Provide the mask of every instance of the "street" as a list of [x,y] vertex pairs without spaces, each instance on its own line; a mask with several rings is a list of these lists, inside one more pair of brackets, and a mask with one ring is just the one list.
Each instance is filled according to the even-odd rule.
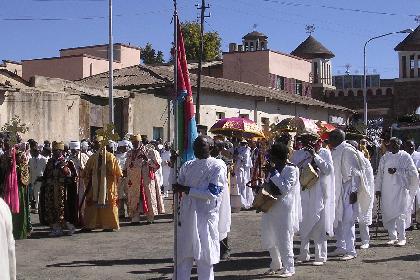
[[[172,270],[173,225],[170,215],[161,216],[153,225],[147,225],[144,220],[140,225],[132,226],[128,223],[122,223],[120,231],[111,233],[107,232],[77,233],[73,236],[66,236],[59,238],[49,238],[47,228],[41,227],[37,224],[37,216],[33,215],[34,231],[31,239],[16,241],[16,247],[18,279],[102,279],[170,279]],[[347,262],[340,261],[336,258],[330,258],[326,265],[319,267],[314,267],[309,263],[296,266],[296,274],[292,279],[403,279],[420,279],[420,230],[408,231],[408,244],[402,248],[385,246],[387,236],[381,227],[378,238],[373,237],[370,249],[363,251],[358,250],[358,258]],[[222,262],[215,267],[216,279],[271,279],[276,277],[267,277],[262,274],[268,269],[270,261],[268,253],[261,248],[259,228],[261,216],[253,211],[244,211],[232,215],[232,225],[231,240],[232,252],[230,260]],[[334,250],[334,241],[329,242],[329,251]],[[299,241],[295,241],[295,255],[298,251]]]

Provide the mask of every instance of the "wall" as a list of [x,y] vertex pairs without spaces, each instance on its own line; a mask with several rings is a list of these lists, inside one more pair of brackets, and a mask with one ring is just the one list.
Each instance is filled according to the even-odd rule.
[[127,47],[123,45],[119,45],[120,49],[120,55],[121,53],[120,60],[122,69],[123,68],[141,64],[140,55],[140,49],[137,48]]
[[168,136],[167,127],[170,121],[168,120],[168,99],[165,97],[163,91],[161,96],[158,90],[154,90],[155,94],[148,92],[139,92],[133,93],[134,97],[130,99],[130,110],[129,112],[132,116],[132,124],[128,129],[128,133],[147,135],[149,140],[153,140],[153,127],[163,127],[164,140],[167,140]]
[[22,136],[23,140],[32,138],[40,142],[47,139],[51,141],[56,140],[64,140],[66,141],[79,139],[79,108],[80,96],[66,93],[56,93],[45,91],[39,91],[32,89],[26,89],[19,92],[0,92],[0,126],[2,126],[14,116],[19,116],[23,123],[27,124],[29,128],[28,132]]
[[269,51],[256,51],[252,52],[243,52],[223,53],[223,78],[232,80],[241,81],[249,83],[268,87],[270,83],[269,76]]
[[299,58],[295,57],[285,54],[269,51],[269,73],[288,78],[293,78],[305,82],[309,82],[312,65],[309,61]]
[[[94,75],[106,72],[109,70],[109,61],[107,60],[97,59],[93,57],[85,56],[83,58],[83,66],[82,64],[83,70],[83,77],[79,78],[80,79]],[[121,69],[122,66],[121,63],[115,62],[113,64],[114,71],[116,69]]]
[[83,67],[82,69],[83,57],[81,56],[72,56],[74,57],[56,58],[41,59],[29,60],[22,60],[22,76],[25,80],[29,81],[32,76],[37,75],[44,76],[48,77],[61,78],[69,80],[75,80],[83,78]]

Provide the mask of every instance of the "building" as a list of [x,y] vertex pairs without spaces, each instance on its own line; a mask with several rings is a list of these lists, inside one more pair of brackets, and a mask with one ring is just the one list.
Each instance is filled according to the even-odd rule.
[[22,77],[22,64],[19,62],[8,60],[3,60],[3,62],[4,63],[0,64],[0,70],[6,70],[11,72],[21,77]]
[[289,54],[268,49],[268,37],[260,32],[254,31],[244,36],[242,44],[238,45],[234,43],[229,44],[229,52],[223,52],[223,78],[272,88],[303,96],[311,96],[311,62],[305,59]]
[[[63,49],[60,49],[60,57],[55,57],[26,60],[22,60],[22,77],[28,81],[35,75],[68,80],[79,80],[94,75],[108,71],[109,66],[108,55],[108,44],[103,45],[98,45]],[[140,48],[135,46],[118,43],[114,44],[114,61],[113,66],[115,70],[140,64]]]
[[[366,95],[368,106],[368,119],[374,123],[381,122],[386,130],[401,116],[414,113],[420,105],[420,25],[400,43],[394,48],[398,53],[399,77],[394,79],[381,79],[379,74],[367,75],[367,88]],[[328,103],[347,107],[352,109],[359,113],[361,120],[363,113],[363,102],[364,98],[363,89],[363,75],[339,75],[333,77],[333,84],[337,89],[326,90],[318,99]]]

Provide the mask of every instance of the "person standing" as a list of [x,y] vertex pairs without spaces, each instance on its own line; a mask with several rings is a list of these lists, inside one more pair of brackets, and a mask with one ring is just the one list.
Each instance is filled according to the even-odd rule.
[[235,163],[234,170],[236,178],[237,185],[241,196],[241,203],[243,208],[248,209],[252,207],[253,199],[254,201],[254,196],[252,188],[248,187],[247,183],[251,181],[251,170],[252,166],[251,153],[251,149],[249,148],[246,140],[241,140],[240,145],[237,149],[235,155]]
[[[413,140],[407,140],[404,147],[406,152],[410,154],[419,173],[420,173],[420,152],[416,151],[415,150],[415,144]],[[420,229],[420,190],[418,190],[417,193],[413,207],[413,211],[416,223],[417,223],[417,229]]]
[[180,211],[179,222],[177,228],[178,232],[177,237],[177,279],[185,280],[190,279],[194,260],[197,265],[198,280],[210,280],[214,279],[213,265],[220,261],[219,212],[220,208],[221,196],[226,179],[226,169],[224,164],[220,160],[210,157],[210,147],[212,144],[212,139],[205,136],[198,136],[194,142],[193,148],[196,159],[188,161],[181,166],[178,178],[178,183],[173,185],[173,191],[178,194],[183,193],[180,203]]
[[38,213],[40,194],[41,187],[42,183],[42,180],[40,180],[42,177],[47,163],[47,159],[40,154],[40,149],[36,142],[31,146],[31,157],[29,160],[29,165],[30,183],[32,187],[35,204],[35,213]]
[[9,280],[16,280],[16,266],[15,245],[15,241],[13,235],[13,226],[11,213],[9,207],[0,196],[0,279]]
[[123,175],[117,160],[114,155],[106,150],[106,145],[102,136],[97,136],[93,144],[95,152],[89,159],[82,174],[85,179],[86,191],[84,219],[85,219],[84,231],[90,231],[96,229],[102,229],[110,232],[119,229],[118,208],[117,204],[118,194],[117,185],[118,179]]
[[[361,199],[358,199],[357,204],[357,215],[358,223],[360,234],[361,242],[360,249],[369,249],[370,238],[369,227],[372,223],[372,215],[375,191],[374,179],[374,175],[372,166],[368,158],[366,158],[366,155],[363,151],[357,150],[358,155],[362,168],[361,179],[362,177],[362,182],[369,194],[368,207],[364,208],[361,202]],[[358,148],[357,141],[346,141],[350,144],[356,149]]]
[[129,216],[131,219],[132,223],[138,223],[140,220],[140,213],[144,213],[146,216],[149,223],[154,223],[154,216],[162,212],[163,209],[159,208],[158,198],[156,193],[155,176],[155,171],[160,167],[155,156],[154,150],[142,144],[140,135],[136,135],[132,137],[133,149],[127,153],[127,157],[126,164],[128,183],[127,193],[128,201]]
[[169,181],[170,173],[170,162],[171,154],[170,145],[167,141],[164,145],[164,148],[161,155],[162,163],[162,167],[161,165],[162,171],[163,195],[166,199],[167,198],[169,194],[169,190],[171,189],[171,185]]
[[58,237],[63,235],[63,229],[68,228],[68,234],[72,235],[75,231],[74,221],[75,217],[75,213],[73,209],[69,209],[69,204],[74,206],[74,202],[69,202],[68,192],[74,193],[76,190],[75,181],[76,171],[72,163],[66,161],[63,154],[64,150],[64,142],[53,142],[52,147],[52,157],[48,160],[43,177],[43,188],[45,191],[44,197],[45,201],[44,213],[42,213],[44,220],[52,229],[49,235],[52,237]]
[[307,134],[301,136],[303,148],[294,152],[290,161],[300,168],[310,163],[317,171],[319,178],[314,185],[301,191],[302,219],[299,232],[301,240],[300,250],[300,254],[298,258],[298,262],[305,262],[310,260],[309,249],[309,241],[314,239],[315,249],[315,260],[312,265],[318,266],[323,265],[327,260],[327,241],[328,237],[332,237],[334,234],[333,226],[335,214],[335,205],[334,196],[335,192],[334,173],[332,157],[329,150],[321,147],[321,143],[317,141],[318,137],[314,135]]
[[295,273],[293,246],[293,239],[294,235],[299,229],[299,224],[302,220],[299,175],[299,169],[294,165],[288,161],[289,152],[289,148],[282,143],[275,143],[269,151],[270,162],[272,167],[267,178],[267,184],[271,184],[272,194],[277,196],[277,200],[269,210],[262,215],[261,229],[262,246],[269,251],[271,260],[270,269],[264,273],[270,275],[278,274],[282,278],[292,277]]
[[329,133],[329,143],[333,160],[335,179],[335,215],[334,230],[336,238],[336,249],[330,256],[342,256],[341,260],[345,261],[353,259],[357,256],[355,245],[355,220],[358,195],[359,188],[362,182],[362,167],[358,159],[358,155],[356,149],[345,141],[345,134],[341,129],[336,129]]
[[384,228],[388,230],[389,240],[387,243],[389,245],[406,246],[406,238],[405,231],[411,224],[412,203],[419,187],[419,174],[411,156],[406,152],[400,149],[402,143],[398,138],[392,137],[388,147],[389,151],[381,158],[375,183],[376,190],[376,194],[381,197],[381,201],[382,205],[381,209]]
[[126,167],[127,153],[129,149],[130,143],[128,140],[123,140],[118,142],[117,152],[115,156],[122,171],[123,176],[119,178],[118,183],[118,197],[119,217],[122,218],[126,218],[127,214],[127,172]]

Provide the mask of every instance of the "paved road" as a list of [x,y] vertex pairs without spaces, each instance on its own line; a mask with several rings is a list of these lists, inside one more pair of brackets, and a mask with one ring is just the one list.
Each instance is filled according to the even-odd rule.
[[[80,233],[70,237],[54,238],[48,238],[47,228],[35,225],[32,239],[17,241],[17,261],[18,279],[82,279],[86,280],[95,279],[170,279],[172,270],[172,256],[173,224],[169,216],[163,216],[152,225],[148,225],[144,222],[134,227],[124,222],[119,232],[109,233],[104,232]],[[308,264],[304,264],[296,267],[296,274],[292,279],[391,279],[420,279],[420,230],[409,232],[407,246],[402,248],[391,247],[385,246],[386,238],[385,232],[381,231],[377,239],[373,240],[371,249],[359,252],[359,257],[346,263],[332,257],[324,267],[314,267]],[[259,227],[261,216],[253,211],[246,211],[233,215],[233,224],[231,236],[233,250],[231,259],[216,266],[216,279],[271,279],[260,275],[268,268],[270,260],[267,252],[262,251],[260,240]],[[329,243],[329,250],[333,250],[333,243]],[[299,242],[295,240],[295,249]]]

